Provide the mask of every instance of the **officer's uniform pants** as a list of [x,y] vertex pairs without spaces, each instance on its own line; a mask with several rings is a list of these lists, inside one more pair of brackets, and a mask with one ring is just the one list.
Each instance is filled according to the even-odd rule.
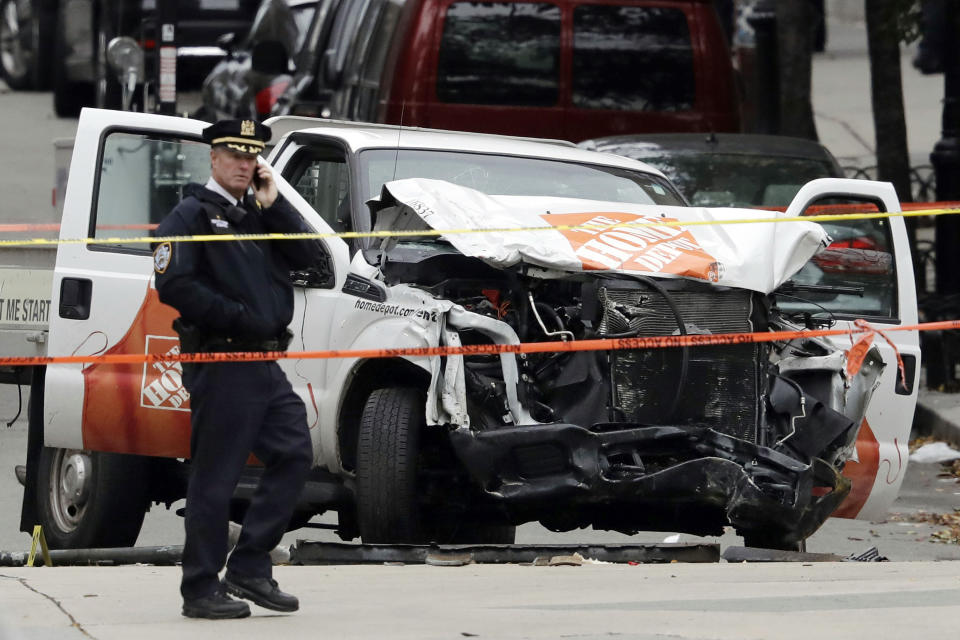
[[245,516],[238,543],[229,560],[228,570],[248,577],[271,577],[272,567],[269,552],[281,541],[312,463],[312,447],[303,403],[276,362],[236,362],[185,365],[184,383],[191,396],[191,466],[187,496],[185,522],[186,537],[183,555],[181,592],[184,598],[191,599],[210,595],[219,588],[218,572],[223,568],[227,554],[229,506],[235,488],[251,452],[264,464],[265,469]]

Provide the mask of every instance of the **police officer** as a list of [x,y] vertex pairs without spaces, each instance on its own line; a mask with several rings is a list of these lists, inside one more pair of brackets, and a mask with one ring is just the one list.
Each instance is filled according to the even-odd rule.
[[[250,615],[249,605],[228,593],[276,611],[297,611],[298,598],[281,591],[271,576],[272,565],[269,555],[286,530],[313,459],[305,407],[275,360],[184,364],[184,383],[191,396],[191,460],[185,519],[186,536],[182,564],[183,616],[203,618],[238,618]],[[292,335],[287,328],[294,312],[290,271],[315,266],[325,260],[324,246],[315,240],[233,241],[207,242],[161,242],[154,245],[155,280],[160,300],[181,312],[174,324],[184,352],[267,351],[285,350]],[[279,194],[269,167],[256,161],[271,133],[268,127],[250,120],[219,121],[203,130],[203,139],[211,145],[211,176],[206,185],[190,184],[184,188],[185,197],[157,228],[157,236],[310,232],[304,221]],[[237,545],[230,556],[222,584],[218,578],[227,556],[230,500],[251,451],[266,467],[245,515]]]

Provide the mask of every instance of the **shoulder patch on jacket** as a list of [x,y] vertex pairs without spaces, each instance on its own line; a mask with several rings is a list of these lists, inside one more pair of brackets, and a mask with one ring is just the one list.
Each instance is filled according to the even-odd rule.
[[168,267],[172,256],[172,246],[170,242],[161,242],[156,248],[153,253],[154,268],[156,273],[164,273]]

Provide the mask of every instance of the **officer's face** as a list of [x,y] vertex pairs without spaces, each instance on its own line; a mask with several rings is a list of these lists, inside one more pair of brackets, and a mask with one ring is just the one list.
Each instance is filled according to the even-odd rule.
[[257,163],[255,155],[243,154],[225,147],[216,147],[211,150],[211,175],[217,182],[238,199],[242,197],[250,184]]

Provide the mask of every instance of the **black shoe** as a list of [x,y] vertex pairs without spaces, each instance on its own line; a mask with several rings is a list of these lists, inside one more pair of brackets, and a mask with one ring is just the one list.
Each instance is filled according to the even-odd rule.
[[194,599],[184,600],[182,614],[187,617],[194,618],[221,619],[242,618],[250,616],[250,609],[247,603],[233,599],[223,591],[219,591],[211,595]]
[[283,592],[279,589],[276,581],[269,578],[262,578],[244,577],[228,572],[224,578],[224,584],[228,592],[234,595],[248,600],[262,607],[276,611],[291,612],[298,610],[299,602],[295,596]]

